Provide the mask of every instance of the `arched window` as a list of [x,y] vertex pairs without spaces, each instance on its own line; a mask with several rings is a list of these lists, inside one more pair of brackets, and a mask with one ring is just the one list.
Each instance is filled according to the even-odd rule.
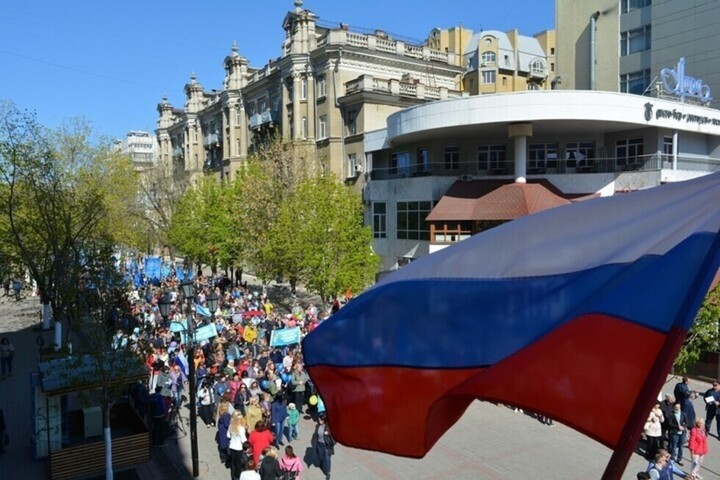
[[546,70],[544,61],[540,59],[535,59],[531,64],[531,73],[536,74],[544,74]]
[[496,61],[496,56],[495,52],[491,51],[486,51],[481,54],[481,62],[482,66],[494,65]]

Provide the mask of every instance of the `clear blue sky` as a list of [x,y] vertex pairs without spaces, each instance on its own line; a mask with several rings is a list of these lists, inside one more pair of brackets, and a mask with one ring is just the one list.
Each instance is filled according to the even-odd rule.
[[[53,126],[68,117],[83,116],[89,119],[98,134],[121,137],[129,130],[155,130],[157,117],[156,107],[165,92],[173,105],[182,107],[184,100],[183,87],[193,71],[206,90],[221,88],[224,73],[222,62],[235,39],[250,65],[258,67],[279,56],[284,34],[281,24],[286,12],[293,9],[293,0],[207,0],[200,2],[158,0],[144,1],[73,0],[66,2],[46,0],[0,1],[0,99],[13,101],[20,107],[36,111],[42,124]],[[554,0],[513,0],[499,1],[455,0],[450,2],[418,0],[365,0],[354,2],[343,0],[306,0],[303,5],[324,20],[344,22],[357,27],[380,29],[422,41],[433,27],[447,28],[459,24],[476,31],[493,29],[504,30],[515,28],[528,35],[554,27]]]

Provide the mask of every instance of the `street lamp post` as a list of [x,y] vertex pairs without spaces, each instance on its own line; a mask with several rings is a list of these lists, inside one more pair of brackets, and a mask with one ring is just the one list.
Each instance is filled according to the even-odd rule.
[[195,365],[195,325],[192,317],[190,305],[194,296],[195,290],[194,284],[192,280],[186,279],[180,285],[186,302],[187,314],[187,330],[183,326],[188,348],[189,377],[190,419],[191,452],[192,464],[192,472],[193,478],[199,477],[199,460],[197,430],[197,401],[196,397],[197,393]]
[[213,291],[206,298],[207,306],[210,312],[211,318],[211,322],[214,322],[215,314],[217,310],[219,301],[218,295]]

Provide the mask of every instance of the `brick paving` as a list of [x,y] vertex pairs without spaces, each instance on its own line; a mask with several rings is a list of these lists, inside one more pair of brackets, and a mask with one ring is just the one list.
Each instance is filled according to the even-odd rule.
[[[564,480],[599,479],[610,456],[610,450],[562,425],[550,427],[542,424],[527,414],[516,413],[509,408],[482,402],[474,402],[461,419],[439,442],[424,459],[417,460],[337,446],[332,469],[334,480],[462,480],[466,479],[509,480],[535,479]],[[47,478],[46,460],[33,460],[31,450],[29,373],[35,368],[37,357],[36,337],[41,334],[48,345],[52,343],[52,332],[40,332],[33,329],[39,322],[39,306],[36,299],[29,298],[17,303],[0,297],[0,337],[8,335],[18,350],[13,378],[0,382],[0,406],[4,411],[12,442],[6,454],[0,456],[0,480],[31,479]],[[141,479],[190,479],[191,466],[189,430],[186,426],[188,434],[167,442],[169,446],[153,451],[152,461],[137,467],[136,472]],[[198,426],[200,478],[210,480],[228,480],[230,472],[219,462],[214,440],[215,429],[207,429],[201,422]],[[720,441],[714,437],[709,439],[710,450],[701,473],[705,479],[720,479]],[[296,452],[308,463],[314,462],[309,446],[313,425],[309,419],[301,422],[300,439],[294,443]],[[637,453],[632,458],[622,480],[634,480],[636,472],[644,469],[647,462]],[[310,466],[302,476],[302,480],[322,480],[324,476],[317,467]],[[710,385],[692,381],[691,388],[704,392]],[[669,378],[664,391],[671,392],[677,379]],[[702,401],[698,400],[695,407],[699,415],[705,415]],[[689,468],[689,452],[685,449],[685,469]],[[612,394],[597,386],[598,395]],[[189,415],[183,412],[186,422]]]

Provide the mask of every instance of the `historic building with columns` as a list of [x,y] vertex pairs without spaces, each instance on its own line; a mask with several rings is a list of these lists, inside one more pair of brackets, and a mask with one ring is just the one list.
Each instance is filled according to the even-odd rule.
[[436,50],[422,44],[412,44],[385,32],[359,33],[346,25],[324,23],[312,12],[304,8],[302,0],[294,0],[295,9],[286,14],[282,24],[285,34],[281,47],[281,56],[259,68],[251,67],[235,44],[224,62],[225,76],[222,90],[207,92],[194,74],[185,86],[186,102],[181,106],[170,105],[165,98],[158,106],[159,118],[156,133],[159,144],[159,164],[174,178],[196,179],[203,175],[213,174],[223,179],[232,179],[242,163],[260,144],[274,134],[309,148],[320,170],[333,173],[350,185],[361,185],[365,168],[364,136],[366,132],[383,127],[389,115],[409,106],[466,95],[459,89],[463,69],[460,58],[451,52]]
[[720,110],[689,103],[682,97],[667,99],[604,91],[539,90],[520,92],[473,96],[415,106],[389,115],[385,128],[365,134],[369,180],[363,191],[367,224],[372,225],[375,239],[374,249],[383,259],[383,270],[387,271],[452,244],[500,223],[541,210],[591,198],[636,190],[720,171]]

